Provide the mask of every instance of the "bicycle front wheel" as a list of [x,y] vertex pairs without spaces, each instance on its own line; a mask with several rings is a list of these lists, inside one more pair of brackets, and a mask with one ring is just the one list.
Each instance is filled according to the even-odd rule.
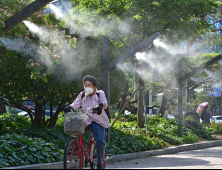
[[78,137],[72,137],[74,138],[70,138],[66,143],[64,151],[64,158],[63,162],[64,166],[64,169],[82,169],[83,161],[83,153],[81,145],[79,148],[79,141]]
[[[98,158],[97,155],[97,149],[95,145],[94,146],[94,142],[91,146],[91,149],[90,160]],[[105,170],[106,162],[106,145],[105,147],[103,160],[103,164],[102,165]],[[97,167],[96,168],[97,162],[90,162],[90,165],[91,169],[96,169]]]

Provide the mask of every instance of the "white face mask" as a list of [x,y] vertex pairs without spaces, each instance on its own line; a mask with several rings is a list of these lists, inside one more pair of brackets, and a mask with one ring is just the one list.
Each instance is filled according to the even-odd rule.
[[85,88],[85,93],[87,93],[89,95],[93,93],[94,91],[92,88],[88,87]]

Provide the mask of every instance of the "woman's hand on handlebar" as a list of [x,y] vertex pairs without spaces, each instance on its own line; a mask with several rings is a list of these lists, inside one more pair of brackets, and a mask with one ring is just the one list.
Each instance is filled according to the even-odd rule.
[[64,113],[71,112],[72,109],[74,111],[73,107],[72,107],[68,105],[64,108]]
[[95,108],[94,107],[90,107],[88,108],[86,113],[88,113],[89,110],[92,110],[92,113],[97,113]]

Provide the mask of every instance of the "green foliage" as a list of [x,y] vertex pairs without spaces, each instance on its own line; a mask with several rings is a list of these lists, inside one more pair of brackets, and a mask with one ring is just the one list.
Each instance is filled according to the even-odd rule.
[[207,131],[211,133],[212,134],[222,134],[222,123],[221,122],[219,123],[215,123],[215,121],[212,121],[210,125],[208,123],[208,125],[203,123],[202,125],[206,130]]
[[[63,111],[58,115],[58,120],[56,126],[52,128],[43,127],[43,128],[36,127],[30,128],[31,123],[29,118],[11,114],[0,116],[0,119],[3,118],[9,130],[4,131],[4,135],[0,139],[0,167],[25,165],[37,163],[52,162],[61,161],[63,156],[62,153],[69,136],[64,133],[63,124],[64,124]],[[210,139],[210,135],[215,132],[220,133],[216,130],[221,130],[221,124],[212,123],[210,127],[196,127],[191,130],[183,126],[183,137],[179,138],[178,135],[178,123],[177,119],[173,119],[161,118],[157,116],[148,119],[148,133],[145,128],[139,128],[136,119],[136,115],[121,115],[122,122],[118,120],[111,129],[111,141],[107,143],[107,153],[112,153],[113,155],[159,149],[163,148],[170,145],[177,145],[187,143],[192,143],[197,142],[198,136]],[[84,141],[87,147],[90,139],[90,132],[85,132],[83,136]]]
[[[78,42],[74,35],[69,35],[69,30],[63,28],[64,23],[57,20],[53,14],[43,15],[43,7],[42,9],[28,18],[27,20],[46,28],[50,34],[57,35],[51,37],[50,43],[41,40],[35,36],[34,37],[22,22],[18,25],[21,32],[15,35],[16,27],[12,29],[3,36],[9,40],[17,41],[19,42],[12,45],[13,48],[9,48],[10,44],[5,47],[1,46],[0,49],[1,53],[0,66],[0,78],[1,80],[0,85],[1,89],[0,94],[1,99],[13,106],[22,102],[27,99],[32,99],[36,104],[38,103],[43,105],[38,105],[38,113],[35,109],[35,119],[42,121],[34,121],[35,124],[42,125],[46,123],[43,119],[37,119],[37,117],[42,116],[41,107],[43,110],[44,104],[50,104],[54,106],[60,105],[58,112],[60,112],[66,103],[71,103],[82,90],[82,77],[88,74],[95,76],[99,81],[98,89],[102,89],[102,84],[100,80],[102,76],[102,36],[98,37],[90,37],[78,38]],[[123,74],[115,69],[111,69],[111,92],[110,102],[113,103],[117,102],[123,86],[121,82]],[[110,46],[112,52],[110,56],[111,60],[115,59],[119,54],[116,54],[117,48],[112,43]],[[11,8],[18,10],[24,8],[26,4],[25,1],[18,4],[9,3],[13,6]],[[1,15],[1,12],[5,12],[0,10],[0,21],[6,20],[10,15],[7,9],[6,15]],[[6,10],[4,5],[0,4],[0,9]],[[34,45],[38,51],[30,47],[30,45]],[[21,50],[13,51],[14,47]],[[10,13],[14,14],[15,10],[11,10]],[[21,42],[22,47],[18,46]],[[26,49],[24,53],[23,47]],[[64,55],[64,51],[67,53]]]
[[111,131],[110,138],[111,139],[110,143],[107,143],[107,153],[112,153],[113,155],[120,154],[129,153],[138,152],[156,149],[163,148],[163,147],[165,143],[162,141],[157,139],[155,140],[148,137],[146,138],[144,138],[140,136],[132,135],[134,134],[125,133],[122,131],[115,128],[111,127]]
[[2,133],[3,134],[10,133],[10,132],[12,133],[16,131],[16,130],[20,130],[21,128],[21,130],[25,129],[26,130],[30,128],[31,126],[31,122],[29,117],[24,116],[16,114],[11,114],[10,113],[6,114],[0,115],[0,119],[3,124]]
[[57,148],[64,149],[66,141],[68,140],[69,136],[65,134],[64,135],[63,128],[61,131],[61,129],[57,127],[49,128],[40,128],[34,127],[36,128],[32,128],[25,130],[17,130],[14,132],[18,133],[22,133],[26,136],[34,138],[41,138],[45,141],[48,142],[52,142]]
[[132,122],[121,122],[117,121],[114,125],[114,127],[126,133],[132,134],[141,137],[147,138],[151,137],[162,139],[163,141],[172,145],[176,145],[184,143],[192,143],[196,142],[198,138],[197,137],[196,135],[192,134],[190,130],[184,127],[183,128],[183,137],[181,138],[178,137],[178,124],[176,120],[174,119],[160,118],[159,116],[155,116],[151,118],[148,118],[148,131],[147,133],[145,129],[140,129],[138,126],[136,121]]
[[211,136],[213,132],[213,130],[208,128],[209,127],[205,127],[200,124],[202,123],[196,122],[196,126],[192,127],[188,127],[192,130],[192,132],[200,137],[207,139],[213,139]]
[[57,148],[54,144],[50,142],[50,143],[45,142],[43,139],[39,138],[33,138],[25,136],[22,132],[19,136],[16,132],[12,134],[6,134],[0,137],[0,168],[14,166],[19,166],[32,164],[43,163],[61,161],[63,157],[63,152],[62,150]]
[[[67,35],[67,31],[63,28],[63,24],[55,18],[54,14],[44,15],[43,13],[44,7],[26,19],[26,20],[43,27],[48,30],[48,33],[55,35],[48,38],[51,38],[50,43],[47,43],[34,36],[25,25],[24,22],[20,23],[9,31],[3,34],[1,38],[9,42],[5,44],[1,43],[0,49],[1,53],[0,66],[0,79],[3,80],[0,84],[1,89],[0,94],[0,98],[6,103],[10,103],[10,105],[18,107],[21,103],[27,99],[33,100],[36,104],[39,103],[37,111],[35,113],[35,119],[42,116],[42,111],[45,104],[50,104],[54,106],[65,105],[65,102],[71,102],[74,98],[73,93],[79,92],[82,84],[80,85],[77,80],[72,78],[68,79],[64,72],[64,68],[61,64],[68,65],[58,60],[64,60],[58,57],[64,49],[67,53],[76,48],[76,38],[72,36]],[[34,1],[32,0],[17,1],[13,0],[3,0],[0,5],[0,21],[4,21]],[[32,122],[40,125],[45,123],[41,118]],[[56,74],[52,74],[53,70],[58,70]],[[20,109],[27,111],[23,108]]]
[[121,117],[126,119],[128,122],[132,122],[137,121],[137,115],[131,114],[125,115],[127,114],[123,114],[122,116],[121,114]]
[[110,113],[112,118],[116,116],[114,115],[120,110],[116,107],[111,105],[110,108]]
[[[119,36],[124,39],[121,45],[124,46],[124,43],[128,45],[130,37],[131,35],[131,43],[139,42],[150,36],[156,32],[162,32],[165,36],[168,32],[166,31],[173,31],[178,39],[188,39],[193,36],[200,35],[210,30],[210,25],[204,19],[205,16],[219,6],[220,2],[213,0],[180,0],[176,2],[172,0],[164,1],[166,0],[158,0],[150,2],[143,0],[138,1],[130,0],[123,1],[121,0],[110,1],[108,0],[101,1],[93,0],[90,1],[86,0],[71,0],[71,3],[75,4],[77,10],[88,17],[94,15],[94,13],[107,18],[107,19],[124,23],[125,19],[129,22],[131,26],[130,30],[132,33],[126,38],[122,35],[121,35],[120,31],[116,31],[115,24],[113,33]],[[87,14],[83,9],[93,10],[94,12],[90,12]]]

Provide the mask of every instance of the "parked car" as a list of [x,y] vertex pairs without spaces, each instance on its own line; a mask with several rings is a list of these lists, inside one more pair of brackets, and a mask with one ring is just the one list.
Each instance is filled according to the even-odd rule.
[[[29,114],[27,112],[23,111],[22,111],[18,113],[18,115],[27,116],[29,117]],[[33,113],[32,116],[35,116]]]
[[127,110],[125,110],[124,114],[126,115],[131,114],[131,112]]
[[24,111],[22,111],[18,113],[18,115],[27,116],[28,116],[28,113]]
[[[219,123],[222,122],[222,116],[213,116],[210,118],[210,122],[215,121],[215,123]],[[200,119],[200,124],[202,121],[200,117]]]
[[[27,116],[29,116],[27,112],[23,111],[22,111],[18,113],[18,115]],[[51,117],[50,116],[50,110],[45,110],[45,116]],[[55,111],[53,111],[53,116],[55,113]],[[31,115],[36,116],[34,114]]]
[[174,119],[174,116],[173,116],[169,114],[168,114],[167,118],[172,119]]
[[212,116],[211,120],[212,121],[210,122],[215,121],[215,123],[221,123],[222,121],[222,116]]

